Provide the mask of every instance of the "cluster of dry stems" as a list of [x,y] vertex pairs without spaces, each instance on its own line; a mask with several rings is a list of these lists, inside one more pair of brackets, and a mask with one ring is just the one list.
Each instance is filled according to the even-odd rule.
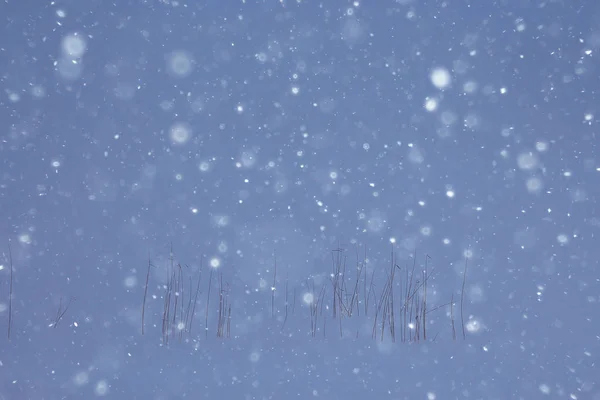
[[[340,336],[344,337],[343,320],[356,316],[373,317],[371,335],[373,339],[385,340],[386,332],[393,343],[398,339],[402,342],[416,342],[429,339],[430,313],[449,307],[450,329],[453,340],[457,338],[454,293],[450,298],[450,302],[430,308],[427,299],[428,283],[434,276],[435,269],[429,267],[430,257],[426,255],[424,266],[418,269],[416,254],[411,266],[402,267],[397,264],[395,253],[391,251],[391,262],[385,271],[386,280],[378,296],[374,281],[375,268],[368,275],[366,248],[361,258],[357,247],[356,254],[355,276],[347,272],[347,258],[345,250],[339,248],[332,250],[332,269],[328,284],[315,285],[316,279],[307,279],[305,289],[309,294],[307,303],[310,323],[310,335],[315,338],[320,330],[325,337],[328,318],[327,312],[331,310],[331,320],[337,324]],[[184,335],[191,335],[201,286],[202,262],[195,283],[188,265],[175,264],[172,247],[166,268],[167,278],[164,286],[162,320],[162,340],[166,345],[173,336],[183,340]],[[204,322],[205,338],[209,333],[209,313],[216,310],[216,337],[221,338],[231,338],[232,305],[230,284],[224,281],[223,272],[210,268],[204,312]],[[289,279],[285,279],[285,297],[282,311],[277,309],[275,292],[277,287],[277,259],[274,253],[273,270],[273,283],[271,288],[270,305],[271,318],[280,317],[282,321],[281,330],[286,326],[290,312],[295,315],[296,305],[296,288],[293,289],[291,305],[289,299]],[[9,276],[7,336],[10,341],[13,320],[12,315],[13,271],[12,250],[8,245]],[[143,296],[141,316],[141,333],[145,333],[146,304],[151,270],[154,266],[149,258]],[[464,316],[464,295],[467,271],[467,259],[465,262],[459,305],[459,315],[463,339],[466,338]],[[56,328],[74,299],[70,298],[64,307],[61,297],[57,312],[50,326]],[[217,284],[218,305],[215,309],[211,308],[211,297],[214,273],[218,273]],[[356,337],[360,334],[357,328]]]
[[[372,317],[371,335],[373,339],[384,340],[387,334],[392,342],[416,342],[430,338],[428,329],[431,328],[430,313],[449,308],[449,327],[453,340],[457,338],[454,293],[449,302],[430,307],[427,300],[429,281],[435,276],[435,269],[429,266],[431,259],[427,254],[423,267],[417,267],[417,256],[413,258],[412,266],[401,267],[397,263],[395,252],[391,251],[391,262],[385,270],[385,282],[378,295],[374,281],[375,268],[368,275],[366,249],[361,257],[357,247],[356,256],[355,275],[347,272],[347,258],[345,250],[339,248],[332,250],[332,271],[328,282],[317,287],[315,278],[306,280],[305,287],[312,300],[307,302],[310,324],[309,334],[315,338],[320,330],[325,336],[328,319],[338,326],[340,336],[344,337],[343,320],[356,316]],[[167,283],[163,286],[162,339],[166,345],[172,337],[182,338],[191,334],[201,286],[202,262],[194,285],[189,266],[175,263],[172,248],[167,267]],[[222,270],[218,272],[217,286],[218,307],[211,306],[214,268],[210,268],[204,312],[204,328],[206,338],[209,333],[209,314],[216,311],[216,337],[221,338],[231,338],[232,305],[230,285],[224,281]],[[278,317],[282,321],[281,330],[285,327],[290,313],[295,315],[296,305],[296,288],[292,293],[292,304],[289,300],[289,279],[285,279],[284,305],[280,311],[276,305],[277,269],[277,260],[274,253],[273,270],[273,282],[270,299],[270,312],[272,318]],[[464,316],[464,294],[467,270],[467,261],[465,261],[459,305],[459,315],[463,339],[466,338]],[[151,270],[154,266],[149,259],[141,313],[141,332],[145,334],[145,323],[146,303]],[[438,338],[439,330],[432,339]],[[356,337],[360,334],[357,328]]]

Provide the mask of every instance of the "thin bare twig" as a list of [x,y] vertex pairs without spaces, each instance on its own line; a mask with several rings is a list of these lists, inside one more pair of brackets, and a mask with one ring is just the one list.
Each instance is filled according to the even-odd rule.
[[212,277],[214,269],[212,266],[210,271],[209,278],[209,282],[208,287],[207,300],[205,312],[205,337],[208,337],[208,314],[210,299],[211,288],[212,282]]
[[190,335],[191,335],[193,323],[193,319],[195,315],[195,310],[197,302],[198,294],[199,294],[202,271],[203,258],[202,260],[201,258],[200,265],[200,270],[198,278],[196,291],[192,308],[189,327],[189,331]]
[[145,318],[146,300],[148,288],[149,279],[150,271],[152,264],[149,256],[148,261],[147,275],[146,278],[145,287],[143,301],[142,309],[141,324],[141,332],[143,336],[144,334],[144,324]]
[[461,293],[460,309],[461,317],[462,331],[463,335],[463,339],[466,339],[465,326],[463,313],[464,309],[463,307],[464,299],[464,292],[466,279],[467,269],[468,258],[465,258],[465,266],[463,275],[463,279]]
[[62,297],[61,297],[59,302],[59,306],[56,317],[53,323],[53,328],[56,328],[58,324],[68,310],[71,303],[71,302],[76,299],[74,297],[70,297],[69,300],[64,309],[62,309]]

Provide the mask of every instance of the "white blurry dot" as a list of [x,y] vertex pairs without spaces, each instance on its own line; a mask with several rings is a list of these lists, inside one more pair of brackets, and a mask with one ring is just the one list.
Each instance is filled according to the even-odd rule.
[[27,244],[31,244],[32,240],[30,235],[25,233],[26,234],[23,234],[19,235],[18,239],[20,243]]
[[97,396],[105,396],[108,392],[109,388],[108,383],[104,380],[102,380],[98,382],[97,383],[94,391]]
[[398,240],[394,237],[392,237],[389,239],[390,243],[395,244],[397,241]]
[[311,293],[305,293],[303,296],[303,302],[306,304],[311,305],[314,301],[314,295]]
[[517,18],[516,22],[515,20],[516,29],[518,32],[522,32],[526,30],[526,25],[522,18]]
[[19,102],[21,99],[21,97],[19,93],[13,92],[9,92],[8,94],[8,98],[10,102],[15,103]]
[[192,72],[193,66],[193,59],[191,55],[185,51],[181,50],[178,50],[171,53],[166,57],[167,65],[167,71],[171,76],[176,77],[182,78],[188,76]]
[[539,389],[542,394],[549,395],[551,392],[551,388],[546,384],[543,383],[539,385]]
[[298,95],[300,91],[299,87],[297,86],[293,86],[291,89],[291,93],[294,95]]
[[198,167],[201,172],[208,172],[210,168],[210,164],[206,161],[202,161],[204,162],[200,162],[200,165],[199,163]]
[[443,244],[445,245],[449,245],[451,244],[451,240],[447,238],[444,238],[442,241]]
[[256,54],[255,53],[255,58],[261,63],[263,63],[267,61],[267,56],[265,52],[260,52]]
[[236,111],[238,114],[242,114],[243,113],[245,109],[243,105],[242,104],[238,104],[236,107]]
[[504,137],[509,137],[512,133],[513,128],[511,127],[509,128],[502,128],[500,132],[501,136]]
[[62,51],[64,55],[72,59],[81,58],[87,49],[87,45],[85,40],[82,36],[75,33],[76,34],[67,35],[62,41]]
[[548,142],[542,141],[538,141],[535,146],[537,151],[540,152],[544,152],[548,151],[549,147],[549,146]]
[[371,217],[367,220],[367,229],[371,232],[379,232],[386,227],[386,223],[385,219],[381,216],[376,215]]
[[67,15],[66,11],[62,9],[57,9],[56,11],[56,15],[60,18],[65,18]]
[[132,288],[136,286],[137,284],[137,278],[134,276],[129,276],[125,278],[124,283],[124,284],[126,288]]
[[258,362],[260,359],[260,353],[256,351],[254,351],[250,354],[249,359],[250,361],[254,363]]
[[528,192],[534,194],[539,193],[543,188],[543,183],[541,179],[537,177],[532,177],[526,180],[526,187]]
[[72,379],[74,384],[77,386],[82,386],[88,383],[89,381],[89,375],[87,371],[80,371],[74,375]]
[[31,87],[30,92],[32,96],[39,99],[45,97],[46,93],[46,92],[45,88],[39,85],[33,85],[35,86]]
[[446,196],[449,198],[454,198],[455,196],[455,192],[452,190],[447,190],[446,192]]
[[229,216],[223,215],[216,215],[212,217],[213,223],[215,225],[218,227],[224,227],[229,225],[230,221],[230,220]]
[[441,121],[444,125],[449,126],[453,125],[458,119],[457,115],[453,112],[447,111],[445,111],[441,113],[440,118]]
[[265,278],[260,278],[258,284],[259,288],[263,290],[267,288],[268,284]]
[[538,156],[531,152],[526,152],[518,155],[517,159],[517,163],[520,169],[525,170],[530,170],[536,168],[538,164]]
[[408,158],[410,162],[416,164],[420,164],[424,162],[424,156],[420,149],[414,146],[411,146],[409,151]]
[[61,166],[61,162],[58,160],[54,160],[51,162],[51,166],[54,168],[59,168]]
[[329,176],[332,180],[336,180],[338,176],[338,173],[335,171],[331,171],[333,172],[330,172]]
[[424,107],[428,112],[433,112],[437,110],[438,106],[438,100],[434,98],[427,97],[425,100]]
[[192,134],[191,128],[189,124],[180,122],[175,124],[171,127],[169,131],[169,135],[172,141],[176,144],[183,144],[187,142],[190,138]]
[[451,82],[451,76],[448,70],[441,67],[433,69],[430,75],[430,79],[432,83],[436,88],[440,89],[444,89],[448,87]]
[[228,247],[227,243],[223,242],[220,242],[218,246],[218,251],[221,253],[226,253],[228,249]]
[[477,90],[477,83],[473,81],[468,81],[463,84],[463,91],[468,94],[474,94]]
[[430,236],[432,232],[432,231],[431,227],[427,226],[424,226],[420,228],[420,231],[421,235],[426,236]]
[[482,329],[481,323],[477,320],[476,319],[472,319],[468,321],[465,326],[468,332],[473,333],[477,333],[481,331]]
[[559,244],[564,245],[568,244],[569,242],[569,237],[565,234],[560,234],[557,236],[557,240]]
[[219,258],[215,257],[213,257],[210,261],[209,265],[210,265],[211,268],[215,268],[215,269],[220,267],[221,265],[221,261]]

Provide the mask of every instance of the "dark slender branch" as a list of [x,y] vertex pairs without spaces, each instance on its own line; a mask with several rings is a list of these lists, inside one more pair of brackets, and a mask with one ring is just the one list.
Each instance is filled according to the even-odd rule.
[[211,286],[212,282],[212,277],[214,269],[211,267],[210,273],[209,276],[209,283],[208,287],[207,300],[205,314],[205,335],[207,338],[208,334],[208,315],[210,299]]
[[65,307],[63,311],[62,306],[62,297],[60,298],[59,307],[57,312],[57,316],[53,324],[53,328],[56,328],[58,324],[63,317],[66,313],[71,303],[71,302],[76,299],[74,297],[70,297],[68,302]]
[[461,319],[463,338],[464,339],[466,339],[465,326],[463,313],[464,311],[463,307],[464,301],[464,292],[466,279],[467,269],[468,258],[465,258],[465,266],[463,275],[463,279],[461,293],[460,307]]
[[195,310],[197,302],[198,295],[200,287],[201,278],[202,272],[202,265],[203,261],[201,258],[200,265],[200,270],[198,278],[197,287],[196,291],[192,308],[190,320],[189,331],[190,335],[191,335],[193,323],[193,319],[195,315]]
[[450,310],[451,322],[452,336],[453,340],[456,340],[456,334],[454,316],[454,310],[453,312],[454,305],[453,298],[454,294],[451,295]]
[[146,302],[148,287],[150,271],[150,269],[152,265],[149,257],[148,259],[148,264],[147,273],[144,292],[142,309],[141,324],[141,332],[143,336],[144,334],[144,326],[145,314]]

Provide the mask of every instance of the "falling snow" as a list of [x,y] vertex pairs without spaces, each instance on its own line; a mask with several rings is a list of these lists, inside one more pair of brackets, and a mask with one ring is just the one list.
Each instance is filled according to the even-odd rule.
[[392,1],[383,6],[354,0],[341,7],[325,2],[279,0],[214,4],[161,0],[131,4],[49,3],[38,13],[22,1],[6,8],[1,57],[2,107],[0,208],[3,212],[0,257],[0,328],[6,330],[0,349],[0,398],[146,398],[307,398],[549,398],[590,399],[600,397],[595,368],[600,285],[597,269],[598,108],[595,93],[600,30],[586,21],[594,15],[593,7],[562,2],[537,2],[527,9],[514,4]]

